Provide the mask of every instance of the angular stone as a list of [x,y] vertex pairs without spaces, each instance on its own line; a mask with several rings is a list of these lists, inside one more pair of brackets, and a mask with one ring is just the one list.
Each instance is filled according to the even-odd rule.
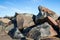
[[15,30],[13,38],[18,39],[24,38],[24,36],[17,28],[16,31]]
[[14,24],[10,24],[12,25],[8,25],[5,29],[6,34],[7,33],[13,29],[14,28]]
[[0,21],[2,21],[2,22],[7,24],[12,20],[10,20],[6,18],[1,18]]
[[36,18],[36,22],[38,19],[43,19],[48,16],[52,17],[54,20],[57,20],[59,16],[54,12],[50,10],[49,9],[42,6],[39,6],[38,8],[39,12]]
[[8,23],[12,21],[6,18],[2,18],[1,17],[0,22],[4,23],[0,25],[7,26],[10,24]]
[[17,21],[17,25],[19,29],[21,29],[29,27],[35,25],[34,21],[33,20],[33,15],[31,14],[19,14],[21,15],[17,15],[16,19]]
[[[36,39],[36,40],[42,38],[40,37],[45,37],[57,35],[53,29],[51,28],[51,24],[50,26],[47,22],[43,23],[45,24],[37,25],[37,27],[32,28],[27,35],[27,37],[31,38]],[[52,32],[53,30],[54,34]],[[51,31],[51,29],[52,29],[52,30]]]

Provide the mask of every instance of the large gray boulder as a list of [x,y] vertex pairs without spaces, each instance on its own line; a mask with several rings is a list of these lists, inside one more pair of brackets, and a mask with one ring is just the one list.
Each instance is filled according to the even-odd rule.
[[46,22],[40,25],[38,25],[30,30],[27,35],[27,37],[32,38],[36,40],[40,40],[40,38],[47,37],[51,35],[50,29],[51,25],[50,25]]

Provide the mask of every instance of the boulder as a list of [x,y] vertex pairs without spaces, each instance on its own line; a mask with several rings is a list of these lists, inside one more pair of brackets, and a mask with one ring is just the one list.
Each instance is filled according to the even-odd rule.
[[2,26],[0,26],[0,33],[3,29]]
[[6,30],[1,30],[0,35],[0,40],[12,40],[12,38],[4,31]]
[[0,35],[0,40],[14,40],[8,35]]
[[[58,34],[51,28],[51,25],[50,25],[46,22],[44,24],[38,25],[30,30],[31,30],[28,32],[27,37],[35,39],[35,40],[38,40],[43,37],[54,36]],[[53,33],[52,33],[53,30]],[[53,33],[55,33],[53,34]],[[52,30],[51,30],[52,29]]]
[[2,21],[2,22],[7,24],[12,20],[10,20],[6,18],[1,18],[0,21]]
[[16,31],[15,30],[13,38],[18,39],[24,38],[24,36],[17,28]]
[[35,25],[34,21],[33,20],[33,14],[28,14],[24,13],[26,14],[21,14],[17,15],[16,19],[17,23],[17,27],[20,29],[26,28],[31,26]]
[[14,39],[18,39],[18,40],[24,37],[22,33],[20,32],[18,28],[13,25],[15,24],[13,24],[9,25],[9,26],[5,28],[5,32],[12,38]]
[[12,30],[14,28],[14,24],[10,24],[12,25],[8,25],[5,29],[5,31],[8,35],[8,32]]
[[0,25],[4,26],[8,26],[11,21],[12,20],[10,20],[7,18],[1,18],[0,21]]
[[59,16],[54,12],[50,10],[49,9],[42,6],[38,6],[39,13],[38,14],[36,17],[36,21],[35,19],[36,23],[38,19],[43,19],[48,16],[52,17],[54,20],[57,20]]

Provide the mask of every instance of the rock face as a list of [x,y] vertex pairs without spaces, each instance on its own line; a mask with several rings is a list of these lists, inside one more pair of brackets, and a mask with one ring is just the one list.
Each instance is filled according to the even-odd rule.
[[[51,24],[50,26],[46,21],[46,23],[39,25],[38,26],[31,29],[31,31],[29,31],[28,35],[27,33],[27,37],[32,38],[36,40],[38,40],[38,37],[40,40],[41,37],[45,37],[57,35],[57,33],[51,28]],[[54,33],[55,34],[52,33],[53,31]],[[51,29],[52,29],[52,30],[51,31]]]
[[11,21],[12,20],[10,20],[6,18],[1,18],[0,21],[0,32],[3,30],[5,30],[7,26],[8,26]]
[[33,20],[33,15],[31,14],[20,14],[19,16],[18,14],[16,18],[17,22],[17,27],[20,29],[26,28],[31,26],[35,25],[34,21]]
[[8,26],[5,28],[6,33],[7,33],[14,28],[14,24],[12,24]]
[[12,40],[12,38],[6,33],[4,29],[3,28],[0,32],[0,40]]
[[23,35],[17,28],[14,34],[14,38],[20,39],[25,37]]
[[8,35],[0,35],[0,40],[12,40],[12,38]]
[[60,40],[60,39],[55,37],[51,37],[49,38],[44,38],[40,40]]
[[43,19],[48,16],[52,17],[55,21],[56,20],[58,19],[58,15],[54,12],[50,10],[47,8],[40,6],[38,8],[39,12],[36,18],[36,22],[38,19]]

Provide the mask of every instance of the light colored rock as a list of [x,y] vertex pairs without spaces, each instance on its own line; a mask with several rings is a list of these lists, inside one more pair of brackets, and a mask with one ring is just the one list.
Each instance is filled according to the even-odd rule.
[[33,20],[33,15],[29,14],[20,14],[19,16],[18,14],[16,18],[17,22],[17,26],[21,29],[29,27],[35,25],[34,21]]
[[0,26],[0,33],[3,29],[2,26]]
[[6,18],[1,18],[0,21],[1,21],[6,24],[7,24],[12,20],[10,20]]
[[12,25],[8,25],[5,29],[6,34],[7,33],[14,28],[14,24],[10,24]]
[[0,33],[0,40],[12,40],[12,39],[3,29]]

